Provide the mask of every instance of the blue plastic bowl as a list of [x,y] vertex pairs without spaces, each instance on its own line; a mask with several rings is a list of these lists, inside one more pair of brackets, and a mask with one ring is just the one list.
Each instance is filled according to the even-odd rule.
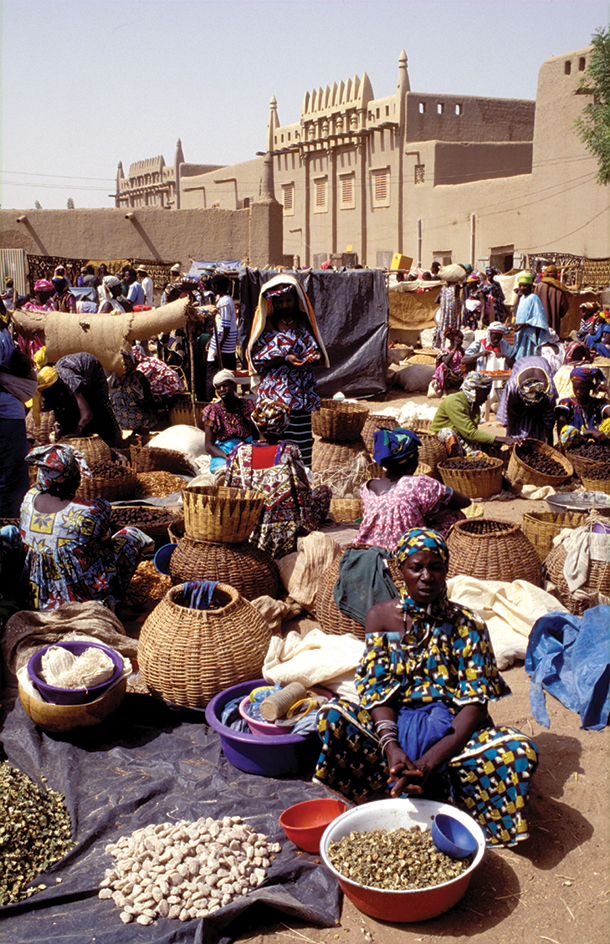
[[[50,703],[60,705],[73,705],[89,703],[99,698],[115,685],[122,674],[124,667],[123,659],[117,651],[103,644],[86,641],[66,641],[44,646],[33,654],[29,659],[27,668],[30,679],[44,700]],[[52,646],[68,649],[76,656],[80,655],[89,648],[99,648],[112,659],[115,669],[111,678],[102,683],[89,688],[65,689],[56,687],[45,682],[39,675],[43,655]]]
[[258,679],[236,685],[221,692],[212,699],[206,708],[205,715],[208,725],[220,735],[221,745],[226,758],[237,769],[260,776],[275,777],[301,773],[312,761],[319,752],[319,741],[316,733],[306,737],[296,734],[274,735],[258,735],[237,731],[223,724],[220,720],[225,705],[232,700],[249,694],[253,688],[268,684],[264,679]]
[[462,859],[476,852],[478,847],[477,837],[458,819],[448,814],[440,813],[435,816],[431,826],[431,836],[437,849],[453,858]]
[[179,545],[170,543],[159,548],[154,555],[154,564],[158,572],[164,575],[170,575],[170,560],[173,553]]

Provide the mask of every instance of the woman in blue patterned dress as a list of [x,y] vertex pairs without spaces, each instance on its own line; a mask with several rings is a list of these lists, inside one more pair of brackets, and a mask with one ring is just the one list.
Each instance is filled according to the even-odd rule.
[[89,471],[83,456],[70,447],[57,444],[39,447],[28,453],[27,461],[37,467],[37,483],[26,495],[21,507],[20,527],[10,526],[2,529],[3,547],[11,553],[26,552],[23,574],[25,605],[29,609],[46,610],[74,601],[96,600],[111,608],[121,601],[144,550],[152,549],[154,542],[138,528],[126,527],[111,536],[111,505],[103,499],[75,500],[75,493],[80,483],[81,473],[88,475]]
[[494,725],[488,714],[488,703],[511,693],[499,674],[485,624],[471,611],[448,600],[446,586],[448,551],[444,539],[434,531],[418,528],[406,532],[399,542],[396,556],[405,581],[399,600],[389,600],[370,608],[366,621],[366,648],[356,675],[359,705],[342,699],[326,704],[317,717],[323,744],[314,779],[358,802],[376,795],[443,796],[466,809],[483,826],[488,844],[510,846],[528,837],[527,803],[530,780],[539,760],[535,744],[514,728]]

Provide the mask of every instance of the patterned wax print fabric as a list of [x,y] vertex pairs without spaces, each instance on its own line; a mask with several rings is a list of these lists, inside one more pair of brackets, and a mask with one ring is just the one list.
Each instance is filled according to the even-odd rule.
[[568,424],[578,431],[585,429],[598,429],[606,417],[609,404],[608,400],[592,397],[586,405],[579,403],[575,396],[560,399],[555,409],[556,414],[567,419]]
[[459,288],[454,284],[442,285],[439,298],[440,324],[436,328],[433,342],[435,347],[440,349],[447,328],[460,328],[462,323],[461,312],[461,304],[459,292]]
[[128,430],[155,429],[164,414],[159,411],[148,410],[138,402],[143,397],[144,393],[138,374],[135,370],[131,374],[120,377],[115,376],[109,386],[109,393],[111,405],[121,429]]
[[154,357],[143,357],[137,352],[135,358],[137,362],[136,372],[142,374],[148,381],[152,397],[159,402],[177,395],[183,392],[183,385],[182,378],[175,370],[158,358]]
[[[372,720],[371,710],[385,704],[397,712],[441,701],[455,717],[465,705],[496,700],[511,693],[499,674],[485,624],[468,609],[449,602],[445,592],[425,610],[407,599],[407,611],[413,622],[401,640],[398,633],[368,634],[365,652],[355,675],[360,704],[340,700],[327,703],[318,714],[318,729],[323,744],[313,780],[358,802],[373,794],[388,794],[389,769]],[[494,725],[490,722],[472,735],[464,749],[439,772],[444,793],[450,801],[465,808],[484,828],[488,845],[511,845],[528,838],[527,801],[530,781],[538,762],[537,747],[514,728]]]
[[314,371],[311,365],[296,366],[286,363],[271,367],[267,366],[269,360],[279,357],[285,358],[289,353],[301,358],[313,353],[320,353],[320,349],[312,334],[303,325],[281,331],[267,329],[253,345],[251,355],[254,368],[262,376],[258,391],[258,399],[266,399],[279,400],[294,411],[302,410],[313,412],[319,409],[320,402],[317,389]]
[[110,536],[111,505],[101,498],[72,502],[59,512],[53,513],[38,512],[34,506],[34,499],[40,494],[37,489],[32,489],[26,494],[21,508],[20,529],[13,528],[16,549],[19,543],[26,549],[24,578],[27,607],[37,610],[52,609],[66,602],[96,600],[111,608],[121,601],[139,561],[143,550],[151,545],[151,539],[137,528],[127,527]]
[[412,527],[431,527],[445,535],[455,522],[464,518],[463,512],[446,509],[454,490],[426,475],[405,475],[382,494],[376,494],[364,482],[360,492],[363,503],[362,521],[355,542],[382,547],[393,553],[401,536]]
[[[463,378],[460,369],[464,355],[464,351],[460,349],[454,351],[448,363],[441,361],[437,363],[433,376],[433,381],[439,390],[442,391],[450,387],[457,388],[461,383]],[[440,357],[450,353],[450,349],[446,348],[441,350]]]
[[498,274],[497,269],[493,272],[486,268],[486,273],[490,281],[479,285],[479,292],[482,292],[486,298],[486,313],[489,319],[502,321],[505,316],[504,304],[505,298],[504,293],[500,285],[494,279],[495,274]]
[[244,398],[238,398],[238,405],[235,412],[228,411],[221,400],[215,401],[209,404],[204,408],[202,416],[205,425],[212,428],[215,440],[222,442],[236,438],[244,441],[253,437],[257,433],[250,418],[255,406],[254,400]]
[[[60,379],[71,394],[78,393],[84,397],[93,413],[93,419],[82,433],[89,434],[96,433],[107,442],[121,439],[121,432],[110,403],[107,380],[101,364],[97,358],[87,352],[82,352],[63,356],[58,360],[55,366]],[[75,430],[79,416],[75,401],[71,398],[72,402],[57,404],[53,401],[52,408],[64,434],[69,434]]]
[[225,485],[258,490],[266,496],[264,510],[250,539],[262,550],[278,558],[295,550],[297,535],[316,530],[327,517],[332,492],[328,486],[310,487],[305,468],[299,449],[292,442],[282,442],[277,445],[272,464],[267,468],[258,468],[256,453],[271,448],[265,444],[242,444],[232,452],[228,461],[225,481]]
[[[506,427],[507,435],[522,438],[532,438],[546,443],[553,427],[555,414],[554,409],[557,396],[557,391],[553,381],[551,368],[547,360],[542,357],[534,356],[520,359],[512,369],[510,377],[504,388],[496,416],[497,421]],[[521,375],[530,372],[530,380],[540,380],[546,388],[546,396],[541,396],[538,402],[527,402],[527,390],[520,390],[528,381],[523,382]]]

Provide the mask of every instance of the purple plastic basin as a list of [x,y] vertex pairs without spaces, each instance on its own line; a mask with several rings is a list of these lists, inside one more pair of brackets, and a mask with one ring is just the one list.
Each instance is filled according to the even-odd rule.
[[[43,647],[33,654],[28,661],[28,674],[32,682],[44,700],[52,704],[69,705],[84,704],[95,700],[100,697],[116,683],[123,672],[124,664],[121,655],[113,649],[102,644],[85,641],[66,641],[51,644]],[[67,650],[78,656],[91,647],[100,649],[112,659],[115,669],[112,676],[107,681],[89,688],[68,689],[58,688],[45,682],[39,675],[43,655],[52,645]]]
[[248,695],[253,688],[267,684],[263,678],[231,686],[214,697],[207,706],[205,713],[206,721],[220,736],[222,749],[229,762],[238,769],[248,773],[270,777],[276,777],[292,774],[298,774],[310,764],[319,751],[319,742],[316,734],[305,737],[297,734],[290,734],[277,736],[261,735],[237,731],[221,723],[220,718],[226,704],[236,698]]

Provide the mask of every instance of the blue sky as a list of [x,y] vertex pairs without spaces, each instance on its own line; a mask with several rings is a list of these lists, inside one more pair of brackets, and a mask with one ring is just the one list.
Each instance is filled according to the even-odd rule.
[[2,81],[0,203],[5,208],[31,209],[37,199],[44,208],[64,208],[70,196],[77,207],[110,207],[118,160],[128,169],[131,162],[161,154],[171,164],[179,136],[187,162],[227,164],[249,159],[264,148],[270,97],[276,95],[281,124],[298,121],[305,91],[367,73],[377,98],[393,93],[396,87],[400,50],[406,49],[412,90],[424,92],[535,99],[539,67],[546,58],[588,45],[594,29],[609,25],[608,0],[339,0],[34,0],[1,0]]

